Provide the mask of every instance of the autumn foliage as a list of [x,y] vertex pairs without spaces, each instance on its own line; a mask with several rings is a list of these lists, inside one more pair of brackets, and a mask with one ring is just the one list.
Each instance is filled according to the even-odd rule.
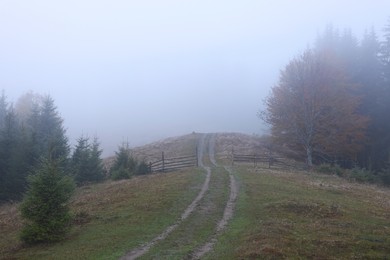
[[271,125],[271,132],[274,140],[300,153],[301,157],[306,159],[308,166],[312,166],[314,160],[330,160],[334,161],[347,158],[354,159],[364,143],[368,119],[356,112],[360,104],[359,97],[354,94],[356,86],[351,82],[335,58],[327,52],[315,52],[311,50],[307,50],[299,57],[292,60],[281,73],[279,83],[272,88],[270,96],[266,99],[266,110],[262,112],[261,117]]

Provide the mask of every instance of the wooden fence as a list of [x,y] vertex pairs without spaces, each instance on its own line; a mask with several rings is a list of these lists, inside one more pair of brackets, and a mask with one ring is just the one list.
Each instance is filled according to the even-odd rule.
[[166,172],[184,168],[191,167],[197,167],[198,165],[198,156],[197,149],[195,155],[183,156],[171,158],[165,158],[164,153],[165,152],[162,152],[162,156],[160,160],[152,162],[149,163],[149,168],[150,172]]
[[289,161],[285,158],[280,157],[276,157],[269,155],[264,155],[250,154],[252,155],[246,154],[237,154],[233,153],[232,156],[232,164],[237,163],[253,163],[254,168],[255,167],[266,167],[270,168],[274,167],[281,168],[299,168],[301,167],[294,163]]

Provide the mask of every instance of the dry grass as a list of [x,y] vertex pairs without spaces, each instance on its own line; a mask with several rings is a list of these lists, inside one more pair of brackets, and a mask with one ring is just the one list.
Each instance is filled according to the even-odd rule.
[[191,155],[195,153],[197,142],[199,138],[199,134],[193,133],[187,135],[176,137],[168,138],[154,143],[148,144],[144,146],[134,148],[133,152],[136,157],[141,159],[145,159],[149,161],[161,159],[161,153],[164,152],[166,157],[176,157],[186,155]]
[[167,174],[160,174],[138,177],[128,180],[114,182],[110,181],[96,185],[86,186],[78,189],[70,204],[71,210],[74,216],[73,227],[68,237],[60,243],[30,247],[26,247],[19,242],[18,237],[22,224],[16,204],[12,205],[4,205],[0,207],[1,234],[0,239],[0,259],[117,259],[127,251],[149,240],[154,236],[162,231],[165,227],[174,223],[199,191],[204,179],[204,174],[196,169],[185,170]]
[[22,222],[19,209],[18,210],[19,204],[15,203],[11,204],[0,205],[0,234],[1,232],[0,241],[0,260],[7,254],[17,251],[22,245],[18,242],[18,233],[15,232],[15,230],[21,230],[22,226]]
[[217,133],[216,136],[216,148],[215,146],[216,153],[216,157],[227,160],[225,159],[231,160],[232,150],[236,153],[243,154],[253,154],[255,153],[259,155],[269,153],[265,146],[266,140],[263,138],[254,135],[250,135],[239,133]]
[[350,183],[346,180],[332,176],[326,176],[313,173],[266,170],[255,170],[251,167],[240,166],[235,173],[241,182],[241,191],[237,206],[236,216],[232,222],[230,228],[217,244],[215,252],[208,257],[212,259],[337,259],[386,259],[390,254],[390,190],[370,185]]
[[[162,156],[162,152],[164,152],[164,156],[167,158],[189,155],[194,155],[196,151],[196,147],[199,139],[199,134],[195,133],[191,134],[169,138],[156,142],[142,146],[133,148],[131,149],[134,157],[140,160],[144,160],[150,162],[160,160]],[[106,169],[109,169],[113,162],[116,157],[112,156],[104,160]]]
[[[235,215],[215,246],[215,250],[205,258],[212,259],[387,259],[390,254],[390,190],[372,185],[353,183],[338,177],[304,172],[257,169],[250,165],[240,165],[235,168],[235,175],[240,186]],[[75,217],[72,232],[63,243],[33,247],[26,247],[19,243],[17,237],[22,224],[16,203],[0,206],[0,259],[117,259],[127,251],[149,241],[176,220],[197,194],[204,179],[203,171],[194,169],[184,171],[140,177],[130,180],[114,182],[109,181],[101,184],[88,186],[78,189],[71,203],[72,211]],[[173,138],[134,149],[134,153],[140,158],[150,160],[159,159],[163,150],[169,158],[183,154],[191,154],[195,149],[199,135],[191,134],[183,137]],[[216,134],[216,151],[218,160],[227,163],[233,146],[236,151],[248,153],[257,152],[266,152],[264,140],[251,136],[239,134]],[[185,225],[174,233],[172,237],[150,252],[150,257],[157,257],[172,248],[183,256],[199,238],[206,239],[210,231],[207,226]],[[187,221],[198,220],[193,223],[208,222],[195,214]],[[215,184],[220,184],[224,181],[216,179]],[[201,211],[202,218],[209,213]],[[185,241],[181,239],[186,232]],[[215,191],[225,188],[219,187]]]

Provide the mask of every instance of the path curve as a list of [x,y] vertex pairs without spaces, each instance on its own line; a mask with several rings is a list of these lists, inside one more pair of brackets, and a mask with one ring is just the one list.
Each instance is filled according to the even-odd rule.
[[164,239],[181,224],[181,222],[187,218],[194,210],[200,201],[204,196],[209,187],[211,172],[209,167],[204,166],[202,158],[203,158],[204,147],[205,145],[206,134],[202,134],[199,140],[198,145],[198,151],[199,165],[205,169],[207,173],[206,178],[204,182],[201,190],[197,196],[182,214],[179,220],[175,223],[167,228],[159,235],[153,239],[149,242],[129,252],[124,256],[119,259],[123,260],[130,260],[135,259],[143,255],[155,244],[160,241]]
[[[229,173],[230,181],[230,193],[229,198],[225,207],[223,216],[221,220],[217,224],[215,232],[212,236],[209,241],[195,251],[192,255],[192,259],[200,259],[204,255],[210,251],[211,251],[214,245],[217,241],[217,238],[222,232],[226,227],[229,221],[233,215],[236,201],[238,192],[238,186],[232,171],[229,167],[224,166],[224,169]],[[215,159],[215,134],[213,134],[209,141],[209,157],[212,164],[216,167],[219,167]]]

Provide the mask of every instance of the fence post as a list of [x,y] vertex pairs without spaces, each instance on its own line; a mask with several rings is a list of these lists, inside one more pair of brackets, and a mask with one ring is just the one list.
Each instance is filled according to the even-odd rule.
[[198,155],[199,157],[198,152],[198,146],[196,146],[196,166],[199,167],[199,160]]
[[162,151],[162,172],[165,172],[165,168],[164,155],[164,151]]
[[152,162],[149,162],[149,172],[152,173]]
[[234,158],[235,160],[234,153],[234,147],[232,147],[232,166],[234,166]]
[[269,169],[270,169],[273,162],[272,153],[270,149],[269,154]]

